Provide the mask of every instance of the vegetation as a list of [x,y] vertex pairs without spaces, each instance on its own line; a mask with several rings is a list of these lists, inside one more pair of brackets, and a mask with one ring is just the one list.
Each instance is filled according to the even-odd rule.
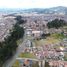
[[49,34],[51,33],[45,34],[43,33],[41,36],[41,38],[45,38],[51,35]]
[[[16,60],[12,67],[20,67],[21,63],[20,65],[19,60]],[[31,66],[32,67],[39,67],[38,62],[34,61]],[[23,66],[23,61],[22,64]]]
[[65,62],[66,60],[67,62],[67,52],[66,52],[63,58]]
[[67,25],[65,21],[60,19],[61,20],[58,19],[56,19],[52,21],[47,23],[48,28],[57,28],[62,27],[66,25]]
[[64,57],[64,61],[67,61],[67,57]]
[[52,38],[48,37],[47,39],[35,40],[34,41],[37,47],[38,46],[50,44],[55,44],[61,42],[59,41],[61,40],[57,39],[50,37]]
[[51,38],[52,37],[56,39],[61,39],[66,38],[66,35],[65,37],[63,33],[53,33],[55,34],[51,34]]
[[17,46],[18,48],[17,41],[18,40],[22,37],[23,37],[24,33],[24,29],[21,27],[16,23],[13,28],[10,32],[9,34],[11,35],[7,36],[7,38],[5,38],[3,42],[0,42],[0,67],[1,67],[2,64],[9,58],[13,55],[16,50]]
[[45,62],[45,67],[50,67],[48,62]]
[[21,27],[17,24],[15,24],[12,32],[11,31],[11,36],[17,40],[23,37],[24,33],[24,31],[23,27]]
[[32,67],[39,67],[38,62],[34,63],[33,62]]
[[35,59],[37,57],[32,53],[22,53],[18,56],[24,58],[31,58]]
[[[51,34],[47,36],[49,37],[45,36],[45,39],[43,38],[39,40],[34,39],[36,40],[32,40],[35,42],[36,46],[39,46],[47,44],[55,44],[60,42],[60,40],[61,42],[63,38],[66,38],[66,36],[65,36],[61,33],[53,33],[55,34]],[[44,36],[43,35],[43,37],[44,37]]]
[[22,24],[26,22],[26,20],[24,20],[23,21],[22,16],[18,16],[14,19],[17,20],[18,25],[19,24]]
[[20,65],[19,61],[17,60],[16,60],[12,67],[19,67]]

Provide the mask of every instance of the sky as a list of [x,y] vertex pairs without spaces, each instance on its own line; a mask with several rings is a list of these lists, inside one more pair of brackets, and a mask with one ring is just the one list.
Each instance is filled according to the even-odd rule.
[[67,0],[0,0],[0,8],[47,8],[59,6],[63,6],[67,7]]

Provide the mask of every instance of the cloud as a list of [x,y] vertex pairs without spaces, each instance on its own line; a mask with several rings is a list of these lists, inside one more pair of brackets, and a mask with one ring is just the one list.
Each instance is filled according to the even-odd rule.
[[0,7],[9,8],[45,8],[49,7],[62,6],[67,6],[67,0],[0,0]]

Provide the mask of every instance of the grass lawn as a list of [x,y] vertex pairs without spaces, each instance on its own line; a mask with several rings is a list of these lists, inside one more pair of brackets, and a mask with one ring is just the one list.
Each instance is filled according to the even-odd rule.
[[[21,53],[19,56],[19,58],[27,58],[36,59],[36,56],[34,54],[30,53]],[[20,67],[20,64],[18,60],[16,60],[12,67]]]
[[67,53],[66,51],[64,58],[65,61],[67,61]]
[[64,61],[67,61],[67,57],[64,57]]
[[66,37],[62,34],[54,33],[56,34],[51,34],[50,36],[45,39],[38,40],[34,40],[34,41],[36,45],[36,46],[40,46],[46,44],[55,44],[61,42],[63,38],[64,38]]
[[36,59],[36,56],[34,54],[30,53],[21,53],[19,56],[19,57],[24,58],[29,58]]
[[28,39],[32,39],[32,36],[27,36],[24,38]]
[[18,60],[16,60],[12,67],[19,67],[19,65],[20,65]]
[[36,40],[34,41],[37,47],[38,46],[42,45],[53,44],[61,42],[60,41],[56,39],[52,38],[46,38],[48,39]]
[[62,34],[54,33],[56,34],[51,34],[50,38],[51,37],[52,37],[56,39],[62,39],[66,37]]
[[[18,60],[16,60],[12,67],[20,67],[20,64]],[[39,67],[38,64],[38,62],[33,62],[32,67]]]
[[17,45],[20,45],[23,41],[24,40],[21,39],[17,40]]
[[63,28],[67,29],[67,26],[63,26]]
[[61,41],[59,39],[55,39],[55,38],[50,37],[45,40],[45,44],[52,44],[59,43]]

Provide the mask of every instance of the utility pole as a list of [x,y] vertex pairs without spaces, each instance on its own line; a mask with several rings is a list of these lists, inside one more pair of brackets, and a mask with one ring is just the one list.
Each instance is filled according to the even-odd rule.
[[39,61],[39,67],[42,67],[42,61]]
[[42,67],[45,67],[45,60],[43,60],[42,63]]

